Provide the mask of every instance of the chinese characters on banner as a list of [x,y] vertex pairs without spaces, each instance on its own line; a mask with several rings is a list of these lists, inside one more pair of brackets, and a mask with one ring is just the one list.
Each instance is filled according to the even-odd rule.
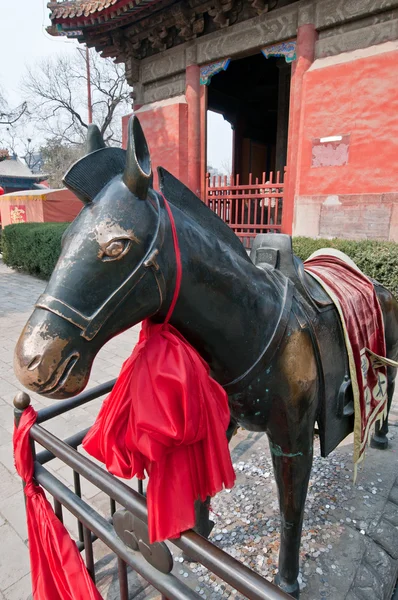
[[24,205],[11,205],[10,208],[10,218],[11,224],[21,223],[27,221],[26,216],[26,209]]

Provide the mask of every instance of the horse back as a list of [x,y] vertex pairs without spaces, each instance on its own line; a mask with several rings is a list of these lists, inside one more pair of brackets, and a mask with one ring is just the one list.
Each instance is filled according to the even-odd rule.
[[354,418],[352,390],[349,372],[348,356],[346,350],[343,330],[337,310],[330,298],[322,288],[312,277],[305,273],[302,262],[293,254],[290,236],[279,234],[267,234],[256,237],[251,254],[252,261],[259,267],[267,268],[271,267],[280,271],[293,282],[295,287],[293,309],[302,329],[309,329],[317,362],[320,395],[317,416],[318,429],[320,438],[321,454],[325,457],[336,448],[339,443],[353,431]]

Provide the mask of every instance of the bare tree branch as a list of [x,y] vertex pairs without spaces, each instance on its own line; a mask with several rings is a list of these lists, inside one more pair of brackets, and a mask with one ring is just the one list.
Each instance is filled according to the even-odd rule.
[[17,122],[23,115],[27,109],[27,102],[24,102],[14,109],[10,109],[1,89],[0,90],[0,125],[11,125]]
[[[23,89],[29,104],[31,118],[41,133],[68,144],[81,144],[85,138],[88,125],[87,114],[87,76],[85,52],[79,51],[74,57],[58,55],[40,63],[27,71],[23,85]],[[121,116],[130,111],[130,91],[126,81],[123,67],[114,63],[109,59],[100,58],[95,51],[90,51],[90,58],[93,122],[98,125],[105,139],[110,140],[114,143],[121,144]]]

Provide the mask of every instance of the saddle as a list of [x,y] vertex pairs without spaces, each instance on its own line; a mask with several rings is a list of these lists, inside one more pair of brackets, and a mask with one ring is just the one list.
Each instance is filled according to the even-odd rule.
[[285,234],[277,234],[271,233],[256,236],[250,256],[253,263],[260,268],[265,264],[281,272],[292,281],[299,292],[316,310],[320,311],[330,308],[333,303],[329,296],[315,279],[308,273],[304,269],[303,261],[293,254],[292,240],[291,237]]
[[293,253],[292,240],[289,235],[272,233],[256,235],[250,255],[251,260],[257,267],[266,270],[270,268],[280,272],[294,284],[294,296],[293,311],[302,329],[307,329],[312,339],[320,376],[320,386],[321,400],[317,419],[319,430],[322,456],[327,456],[353,429],[353,400],[347,353],[345,347],[344,335],[339,316],[332,300],[322,287],[310,274],[305,271],[303,262]]

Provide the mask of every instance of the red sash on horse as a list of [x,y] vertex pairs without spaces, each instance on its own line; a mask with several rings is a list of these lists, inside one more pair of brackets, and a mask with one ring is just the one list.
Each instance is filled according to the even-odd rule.
[[354,427],[354,464],[357,465],[363,458],[372,428],[378,420],[383,420],[387,413],[387,386],[386,365],[390,362],[386,358],[386,349],[383,318],[380,305],[373,285],[369,278],[365,276],[350,258],[340,251],[327,249],[316,252],[304,263],[305,268],[322,286],[332,299],[339,313],[344,331],[347,352],[349,360],[350,374],[353,390],[355,414]]
[[223,489],[234,485],[235,475],[231,462],[226,433],[230,419],[227,394],[209,375],[209,367],[177,330],[168,324],[155,324],[144,320],[139,342],[132,355],[124,364],[114,388],[104,403],[94,425],[82,443],[87,452],[105,464],[110,473],[125,478],[145,478],[145,470],[149,475],[147,494],[150,542],[160,541],[178,536],[195,525],[194,501],[198,499],[203,501]]
[[172,228],[177,268],[177,275],[174,297],[164,323],[156,324],[148,320],[143,322],[139,342],[132,355],[124,364],[115,386],[103,405],[95,423],[83,441],[83,446],[87,452],[105,464],[110,473],[125,478],[145,478],[145,470],[149,476],[147,494],[149,535],[151,543],[177,537],[184,531],[195,526],[194,502],[214,495],[225,487],[234,487],[235,475],[231,461],[226,434],[230,418],[227,393],[209,374],[209,367],[184,337],[168,323],[178,298],[182,271],[180,254],[174,220],[166,199],[164,200]]

